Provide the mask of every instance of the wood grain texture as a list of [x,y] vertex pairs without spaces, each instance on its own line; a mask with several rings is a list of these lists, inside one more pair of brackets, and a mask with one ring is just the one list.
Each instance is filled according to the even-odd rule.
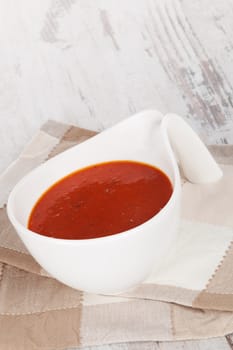
[[[37,2],[29,0],[0,1],[0,123],[0,171],[16,158],[24,145],[47,119],[53,119],[96,130],[102,130],[136,112],[148,108],[156,108],[164,112],[175,112],[185,117],[207,143],[233,143],[233,137],[233,4],[231,0],[129,0],[123,1],[107,0],[42,0]],[[230,349],[231,336],[227,340],[223,338],[190,342],[124,344],[98,347],[94,350],[164,349]]]
[[[134,343],[114,344],[102,346],[92,347],[85,347],[81,350],[210,350],[214,349],[219,350],[230,350],[228,342],[225,338],[214,338],[216,339],[200,340],[185,342],[146,342]],[[73,349],[66,349],[69,350],[75,350]]]
[[69,0],[43,0],[34,4],[29,0],[0,2],[0,89],[1,149],[8,149],[1,156],[0,171],[12,161],[39,126],[49,118],[76,124],[92,129],[101,130],[138,111],[147,108],[158,108],[163,112],[174,111],[185,117],[208,143],[225,143],[233,141],[232,97],[233,93],[233,42],[232,38],[233,26],[231,19],[233,12],[231,0],[163,0],[129,0],[119,3],[114,0]]

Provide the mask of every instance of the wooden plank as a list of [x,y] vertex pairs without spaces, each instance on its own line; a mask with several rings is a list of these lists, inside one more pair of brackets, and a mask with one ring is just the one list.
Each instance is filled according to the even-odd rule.
[[[90,347],[83,347],[82,350],[210,350],[214,349],[219,350],[231,350],[227,341],[223,336],[219,338],[208,339],[191,341],[175,342],[141,342],[133,343],[115,344],[98,346]],[[79,350],[73,348],[68,350]]]
[[0,73],[0,115],[2,126],[0,133],[2,150],[7,149],[1,153],[0,171],[14,159],[39,126],[46,120],[50,118],[80,125],[84,127],[101,130],[138,111],[147,108],[157,108],[164,112],[173,111],[183,115],[203,137],[209,143],[233,142],[232,126],[233,84],[233,26],[232,22],[233,8],[230,0],[197,0],[193,1],[183,0],[127,0],[119,3],[113,0],[81,1],[72,0],[44,1],[32,5],[30,0],[0,2],[0,34],[1,50]]
[[210,350],[214,349],[219,350],[230,350],[228,343],[224,337],[219,337],[221,338],[216,338],[199,340],[189,341],[170,343],[167,342],[163,343],[159,343],[159,350]]

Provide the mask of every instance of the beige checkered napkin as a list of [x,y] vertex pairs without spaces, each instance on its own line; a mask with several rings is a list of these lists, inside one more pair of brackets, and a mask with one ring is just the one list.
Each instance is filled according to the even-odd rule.
[[224,172],[224,179],[213,185],[194,185],[184,181],[183,190],[183,209],[181,226],[176,244],[165,256],[162,264],[155,267],[148,280],[131,292],[117,297],[109,297],[85,294],[67,287],[49,277],[30,255],[16,234],[7,217],[5,207],[8,195],[13,186],[23,175],[50,157],[94,135],[94,132],[49,121],[39,132],[17,160],[0,177],[0,244],[0,348],[7,349],[23,349],[49,349],[62,348],[80,345],[90,345],[130,341],[192,339],[223,335],[233,331],[233,275],[232,271],[233,253],[232,241],[233,235],[233,146],[212,146],[211,150],[221,165]]

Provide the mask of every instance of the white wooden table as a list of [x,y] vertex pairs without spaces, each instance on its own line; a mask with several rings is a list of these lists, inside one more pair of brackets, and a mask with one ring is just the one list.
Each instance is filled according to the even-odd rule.
[[[156,108],[164,112],[172,111],[183,115],[207,143],[233,143],[233,2],[229,0],[60,0],[43,0],[39,1],[23,0],[0,0],[0,172],[16,157],[33,134],[47,119],[53,119],[97,130],[101,130],[138,111],[149,108]],[[149,343],[125,344],[97,347],[94,350],[147,350],[214,349],[229,350],[231,341],[230,337],[206,340],[172,343]]]

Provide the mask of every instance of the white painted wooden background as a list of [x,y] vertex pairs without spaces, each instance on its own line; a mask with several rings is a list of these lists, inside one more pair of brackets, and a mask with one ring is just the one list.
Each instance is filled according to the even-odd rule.
[[[35,132],[47,119],[53,119],[97,130],[101,130],[140,110],[148,108],[156,108],[164,112],[177,112],[189,121],[207,143],[233,143],[233,0],[227,0],[42,0],[38,1],[26,0],[0,0],[0,172],[4,169],[19,153]],[[156,350],[193,349],[230,349],[230,339],[222,338],[195,342],[126,344],[95,348],[99,350],[139,349]]]

